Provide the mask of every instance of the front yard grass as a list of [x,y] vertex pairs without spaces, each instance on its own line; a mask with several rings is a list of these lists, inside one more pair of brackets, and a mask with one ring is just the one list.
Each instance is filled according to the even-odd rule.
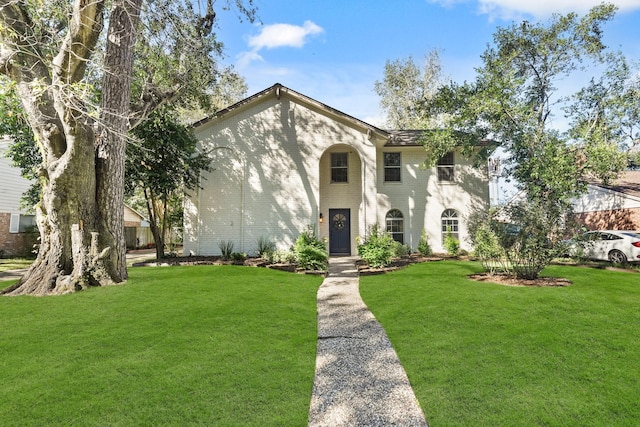
[[510,287],[468,280],[467,275],[482,271],[477,263],[443,261],[416,265],[386,275],[361,277],[360,288],[363,299],[384,327],[397,352],[431,426],[470,425],[499,425],[626,426],[637,425],[640,415],[640,276],[636,273],[609,271],[579,267],[551,266],[542,275],[565,277],[573,282],[572,286],[555,288]]
[[323,278],[262,269],[230,266],[131,268],[128,284],[94,289],[75,294],[55,297],[3,297],[0,302],[0,425],[33,426],[227,425],[256,426],[306,425],[313,382],[316,351],[316,292]]
[[34,259],[24,258],[0,258],[0,272],[8,270],[25,269],[29,267],[33,263]]

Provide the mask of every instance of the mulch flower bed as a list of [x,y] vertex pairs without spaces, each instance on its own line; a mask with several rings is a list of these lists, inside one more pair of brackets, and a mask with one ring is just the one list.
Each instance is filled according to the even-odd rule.
[[567,279],[552,277],[539,277],[536,279],[520,279],[503,274],[479,273],[481,274],[475,274],[468,276],[471,280],[498,284],[506,286],[527,287],[560,287],[569,286],[573,283]]
[[250,257],[244,260],[237,260],[225,259],[220,256],[184,256],[180,257],[166,257],[159,260],[152,260],[132,264],[135,266],[155,266],[159,265],[166,266],[182,265],[186,266],[203,265],[242,265],[254,267],[259,267],[270,268],[284,271],[310,274],[325,275],[326,271],[310,271],[298,268],[297,264],[286,263],[270,264],[263,258]]

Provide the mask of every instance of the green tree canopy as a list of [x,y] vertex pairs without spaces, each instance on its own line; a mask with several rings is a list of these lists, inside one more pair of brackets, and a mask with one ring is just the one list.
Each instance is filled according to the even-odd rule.
[[210,160],[208,153],[197,153],[197,141],[192,128],[179,123],[175,115],[166,109],[162,109],[155,112],[146,120],[131,131],[137,140],[127,145],[126,178],[127,193],[131,194],[137,189],[141,189],[145,200],[151,228],[156,245],[157,258],[163,257],[167,227],[171,225],[169,220],[171,215],[171,200],[181,200],[183,191],[193,190],[198,186],[201,171],[209,170]]
[[[502,211],[499,220],[517,224],[508,234],[509,250],[524,268],[515,268],[519,275],[536,276],[555,254],[556,245],[564,236],[572,198],[585,192],[587,182],[592,179],[611,180],[626,166],[626,155],[621,149],[634,138],[631,128],[637,126],[637,101],[631,95],[635,86],[631,82],[629,68],[619,54],[610,54],[602,42],[603,26],[614,17],[616,7],[610,4],[600,4],[581,17],[574,13],[553,16],[548,22],[534,23],[526,21],[498,29],[482,57],[475,82],[445,85],[434,99],[422,105],[428,113],[443,118],[448,125],[424,139],[432,163],[443,153],[460,146],[468,153],[478,153],[477,146],[490,141],[506,152],[505,173],[515,179],[515,184],[522,192],[522,197]],[[570,79],[577,81],[590,74],[595,76],[587,86],[573,95],[564,93],[563,84]],[[565,116],[569,122],[568,130],[558,129],[557,122]]]
[[393,129],[426,129],[435,125],[433,116],[429,116],[421,106],[433,98],[442,84],[443,79],[439,55],[437,50],[432,50],[426,57],[422,68],[417,65],[412,57],[385,62],[384,80],[375,82],[374,89],[380,98],[380,105],[387,114],[386,125]]
[[[51,1],[30,0],[26,1],[0,1],[0,73],[20,100],[24,118],[32,130],[42,161],[37,173],[43,188],[41,202],[35,207],[41,241],[37,259],[19,282],[1,293],[42,295],[69,292],[89,286],[121,282],[127,279],[123,216],[125,149],[128,131],[144,121],[154,110],[170,102],[187,108],[206,103],[221,71],[215,67],[222,45],[216,36],[214,2],[121,0],[95,0]],[[222,8],[233,7],[250,20],[255,16],[252,0],[226,0]]]

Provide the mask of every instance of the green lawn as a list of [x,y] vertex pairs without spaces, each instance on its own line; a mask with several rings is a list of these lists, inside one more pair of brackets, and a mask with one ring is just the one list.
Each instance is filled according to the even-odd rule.
[[94,289],[71,295],[41,298],[27,297],[0,297],[0,426],[97,426],[169,425],[306,426],[313,382],[316,351],[316,291],[323,278],[262,269],[230,266],[131,268],[129,282],[125,285]]
[[34,259],[22,258],[7,258],[5,259],[0,259],[0,272],[8,270],[23,269],[27,268],[33,263]]
[[360,288],[364,300],[386,330],[405,368],[429,423],[433,426],[636,426],[640,419],[640,274],[576,267],[550,267],[542,274],[569,278],[575,284],[564,288],[530,288],[510,287],[470,281],[465,276],[480,271],[479,264],[444,261],[417,265],[386,275],[362,277]]

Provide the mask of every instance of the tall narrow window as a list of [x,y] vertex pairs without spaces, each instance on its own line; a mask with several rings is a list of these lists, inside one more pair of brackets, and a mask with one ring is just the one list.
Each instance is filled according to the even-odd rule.
[[384,182],[401,182],[401,157],[400,153],[383,153],[384,159]]
[[386,218],[386,230],[391,236],[394,240],[404,245],[404,223],[403,216],[400,210],[396,209],[392,209],[387,213]]
[[441,218],[442,226],[442,241],[444,242],[447,234],[451,234],[454,238],[459,240],[459,224],[457,211],[453,209],[446,209],[443,213]]
[[331,153],[331,183],[344,183],[348,182],[348,153]]
[[449,182],[454,182],[454,152],[449,152],[440,158],[437,165],[438,181]]

